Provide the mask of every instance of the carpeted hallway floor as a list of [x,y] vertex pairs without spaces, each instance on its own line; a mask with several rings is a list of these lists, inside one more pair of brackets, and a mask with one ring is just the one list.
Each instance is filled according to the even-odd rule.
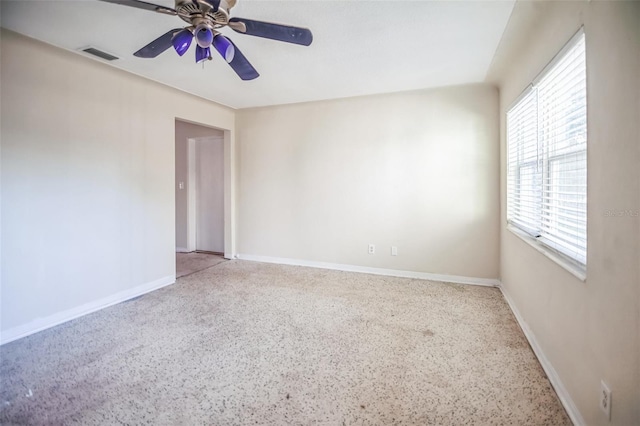
[[472,424],[554,425],[571,424],[498,289],[241,261],[229,261],[179,279],[176,284],[0,347],[0,373],[2,377],[0,423],[5,424],[89,424],[334,425],[450,425]]
[[211,267],[225,261],[224,256],[205,252],[190,252],[188,253],[176,253],[176,279]]

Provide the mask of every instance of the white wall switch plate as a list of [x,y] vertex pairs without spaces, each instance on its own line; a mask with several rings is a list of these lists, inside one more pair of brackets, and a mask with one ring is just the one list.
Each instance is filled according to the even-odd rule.
[[397,256],[398,252],[398,250],[396,246],[392,246],[391,249],[391,255],[393,256]]

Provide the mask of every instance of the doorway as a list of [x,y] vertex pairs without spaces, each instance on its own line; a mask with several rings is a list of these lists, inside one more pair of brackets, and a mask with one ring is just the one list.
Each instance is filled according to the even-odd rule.
[[225,221],[230,206],[225,205],[229,184],[228,178],[230,174],[227,168],[230,142],[229,132],[179,120],[175,121],[175,174],[176,194],[175,198],[176,244],[176,253],[207,252],[223,255],[228,252],[229,243],[225,239],[229,231],[229,224]]

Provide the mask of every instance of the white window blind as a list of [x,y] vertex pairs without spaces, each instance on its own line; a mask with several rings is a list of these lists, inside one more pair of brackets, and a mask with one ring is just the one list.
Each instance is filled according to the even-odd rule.
[[510,224],[524,231],[542,243],[583,265],[586,265],[587,236],[586,231],[587,177],[586,80],[585,44],[584,34],[581,30],[568,44],[507,113],[507,146],[508,150],[507,201],[507,219]]

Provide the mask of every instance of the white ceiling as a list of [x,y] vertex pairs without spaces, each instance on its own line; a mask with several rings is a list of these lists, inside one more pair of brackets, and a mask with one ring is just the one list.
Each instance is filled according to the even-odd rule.
[[[171,29],[185,26],[178,17],[97,1],[1,1],[1,21],[3,27],[72,51],[91,45],[121,58],[108,64],[234,108],[243,108],[337,98],[480,82],[484,80],[513,8],[514,1],[384,1],[239,0],[230,15],[311,28],[314,36],[312,46],[306,47],[239,34],[226,27],[222,32],[231,38],[262,76],[255,80],[242,82],[222,58],[215,57],[203,66],[195,64],[193,47],[181,58],[171,49],[154,59],[136,58],[131,53]],[[173,8],[173,0],[145,0]]]

